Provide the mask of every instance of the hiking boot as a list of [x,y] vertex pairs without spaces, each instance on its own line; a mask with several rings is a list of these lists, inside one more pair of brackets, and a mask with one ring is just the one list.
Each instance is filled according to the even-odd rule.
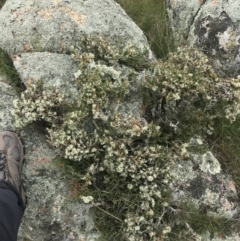
[[20,199],[20,200],[24,210],[25,209],[26,203],[26,196],[21,180],[21,173],[23,162],[24,156],[24,152],[22,143],[18,136],[14,133],[9,131],[1,131],[0,134],[0,181],[4,181],[7,184],[13,189]]

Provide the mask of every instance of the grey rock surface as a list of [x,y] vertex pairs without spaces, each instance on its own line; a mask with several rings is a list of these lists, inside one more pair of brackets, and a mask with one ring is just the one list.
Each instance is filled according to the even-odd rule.
[[60,89],[67,96],[72,100],[76,100],[79,92],[76,85],[74,81],[74,74],[78,69],[78,63],[73,60],[69,55],[46,52],[36,52],[32,53],[24,53],[19,56],[15,56],[13,60],[14,65],[20,77],[23,81],[26,86],[31,83],[35,83],[39,80],[44,82],[45,87],[54,86]]
[[20,133],[26,146],[26,162],[23,173],[24,177],[24,183],[26,187],[28,198],[28,204],[20,227],[18,240],[51,241],[53,240],[58,241],[73,240],[71,239],[95,240],[94,238],[93,223],[89,214],[89,206],[78,202],[71,199],[71,191],[69,188],[69,180],[64,179],[61,168],[52,163],[57,154],[44,142],[42,135],[40,135],[33,129],[28,127]]
[[20,1],[14,0],[8,0],[0,11],[0,46],[7,51],[10,56],[26,52],[42,52],[44,51],[62,53],[67,53],[70,46],[78,44],[83,35],[96,35],[107,36],[114,41],[121,39],[125,41],[130,40],[139,48],[148,46],[147,40],[143,33],[131,19],[126,14],[119,5],[112,0],[97,0],[79,1],[75,0],[71,1],[61,0],[41,0],[43,1],[33,0]]
[[[203,210],[207,212],[209,216],[217,217],[224,217],[227,219],[234,219],[239,212],[238,197],[236,187],[234,182],[230,176],[221,172],[213,174],[210,172],[211,168],[207,169],[201,170],[201,166],[203,163],[205,154],[190,158],[189,160],[181,161],[171,166],[171,175],[175,176],[175,181],[170,184],[173,191],[172,196],[172,205],[181,207],[182,203],[194,205],[199,210]],[[240,240],[240,235],[234,231],[226,236],[221,238],[215,233],[213,237],[209,232],[199,235],[197,240],[202,241],[218,241],[222,240],[229,241],[235,241]],[[206,153],[209,155],[210,151]],[[216,158],[214,162],[217,162]]]
[[[96,239],[97,235],[93,230],[94,226],[89,211],[90,205],[80,203],[71,199],[71,191],[69,187],[69,180],[63,178],[63,174],[61,168],[53,163],[54,158],[58,154],[46,144],[46,138],[30,126],[18,133],[24,142],[25,150],[25,162],[22,175],[28,198],[28,204],[19,230],[18,241],[55,241],[63,241],[75,239],[80,240],[92,241]],[[4,76],[0,76],[0,117],[0,130],[11,130],[15,132],[14,121],[10,111],[13,107],[12,102],[17,96],[12,87],[5,83],[1,82],[4,80]]]
[[203,171],[199,168],[190,160],[188,161],[181,161],[176,165],[172,167],[172,174],[177,177],[176,182],[171,185],[175,191],[173,195],[173,202],[190,202],[195,203],[197,207],[206,208],[209,213],[225,216],[227,218],[231,218],[238,213],[237,194],[236,188],[234,183],[230,176],[227,175],[222,172],[214,174],[212,174],[208,171]]
[[195,17],[198,12],[200,7],[201,7],[202,3],[201,1],[188,1],[170,0],[166,0],[167,4],[168,22],[170,31],[171,31],[174,42],[177,45],[184,43],[188,36],[190,28],[192,25],[194,21]]
[[[231,220],[238,216],[239,212],[238,194],[235,183],[230,175],[223,171],[219,162],[211,151],[207,151],[200,154],[191,154],[184,160],[180,160],[177,164],[176,162],[171,164],[170,171],[171,175],[175,177],[173,181],[169,184],[172,190],[172,205],[181,207],[182,203],[194,205],[198,209],[208,213],[209,216],[218,217],[224,217]],[[229,241],[238,241],[240,238],[238,231],[234,230],[227,235],[229,236],[221,237],[217,234],[212,235],[208,232],[200,235],[195,239],[201,241],[218,241],[222,240]],[[205,142],[198,137],[193,137],[185,147],[202,147]]]
[[219,75],[226,77],[232,77],[240,74],[240,45],[239,41],[240,37],[240,18],[239,14],[240,8],[240,2],[237,0],[231,0],[227,1],[223,0],[207,0],[191,1],[167,0],[169,23],[173,38],[176,45],[187,44],[196,47],[201,48],[209,57],[213,59],[213,64]]
[[9,130],[13,131],[15,129],[13,124],[14,120],[12,116],[10,111],[12,108],[13,107],[12,102],[16,97],[17,99],[16,95],[11,87],[2,81],[6,78],[0,74],[0,97],[1,95],[0,102],[0,130]]
[[[235,184],[230,176],[223,173],[215,174],[214,175],[208,172],[204,172],[199,169],[196,169],[196,165],[190,160],[188,161],[181,161],[176,165],[172,166],[171,174],[175,176],[176,178],[175,182],[170,184],[173,190],[172,200],[172,204],[181,206],[181,203],[187,203],[192,204],[200,210],[206,210],[209,216],[217,217],[224,217],[228,219],[234,218],[239,213],[239,209],[237,193]],[[218,241],[222,240],[227,241],[235,241],[240,240],[240,235],[234,231],[225,237],[218,237],[218,233],[213,236],[209,233],[205,233],[200,235],[197,240],[202,241]]]

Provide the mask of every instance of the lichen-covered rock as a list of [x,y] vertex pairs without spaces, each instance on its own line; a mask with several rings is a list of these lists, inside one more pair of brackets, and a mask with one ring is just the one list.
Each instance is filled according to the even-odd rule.
[[[212,174],[208,171],[202,171],[199,165],[197,165],[191,160],[186,161],[180,161],[176,166],[176,164],[171,167],[171,175],[175,176],[175,181],[170,184],[173,191],[172,196],[172,201],[171,205],[174,207],[180,207],[180,209],[175,210],[181,218],[181,213],[187,210],[181,210],[182,204],[187,204],[194,205],[198,211],[207,213],[211,217],[223,217],[227,220],[234,219],[238,212],[238,198],[235,184],[230,176],[221,172],[217,174]],[[200,235],[196,235],[197,240],[206,241],[214,241],[223,240],[228,241],[239,240],[240,238],[236,232],[233,231],[224,236],[220,239],[217,232],[213,235],[207,232]],[[191,215],[197,215],[197,212]]]
[[44,240],[49,241],[62,241],[74,239],[78,240],[81,239],[91,241],[96,240],[97,236],[92,229],[94,229],[93,222],[88,212],[91,205],[84,204],[73,200],[71,195],[71,191],[69,188],[69,181],[64,178],[61,168],[52,163],[57,154],[46,145],[39,135],[33,129],[27,128],[21,132],[21,136],[23,139],[26,146],[26,163],[24,167],[24,183],[26,187],[28,198],[28,203],[20,228],[18,236],[18,241],[29,240],[40,241]]
[[[181,208],[175,211],[181,213],[187,210],[182,211],[181,207],[183,203],[192,205],[196,207],[198,211],[207,213],[211,217],[223,217],[229,220],[238,214],[238,198],[235,184],[230,175],[224,173],[221,169],[220,164],[211,151],[207,151],[204,153],[191,155],[185,160],[178,161],[178,164],[175,163],[170,167],[171,175],[175,177],[173,182],[170,185],[173,191],[172,194],[172,206],[179,207]],[[218,234],[211,235],[211,234],[207,232],[200,235],[196,235],[200,241],[235,240],[239,240],[239,235],[233,231],[220,239]],[[194,145],[200,146],[204,143],[197,144],[196,139],[192,138],[189,146]],[[197,216],[197,213],[193,214]]]
[[175,191],[173,195],[173,201],[180,201],[193,202],[197,204],[197,206],[202,208],[205,207],[210,212],[230,218],[237,214],[237,194],[235,185],[230,176],[228,176],[222,173],[216,174],[211,174],[208,170],[208,172],[203,171],[198,167],[191,161],[183,161],[179,163],[179,164],[172,168],[172,173],[177,177],[176,181],[173,185]]
[[198,13],[199,9],[201,6],[203,1],[188,1],[170,0],[166,0],[167,4],[168,22],[170,31],[171,31],[174,42],[177,45],[182,43],[188,36],[190,28],[192,25],[196,15]]
[[[70,102],[76,100],[79,93],[79,89],[74,82],[74,74],[78,69],[78,64],[70,56],[70,48],[79,46],[86,36],[89,38],[101,36],[117,46],[123,43],[130,42],[136,49],[141,50],[146,49],[150,58],[152,58],[146,38],[143,33],[138,27],[126,14],[117,3],[111,0],[99,1],[65,1],[61,0],[41,1],[19,1],[9,0],[5,4],[0,13],[0,28],[1,32],[0,41],[0,46],[12,57],[13,63],[21,79],[26,86],[31,83],[35,83],[41,80],[46,87],[54,86],[62,90]],[[138,113],[138,104],[139,100],[136,95],[132,97],[136,100],[125,103],[124,109],[131,109]]]
[[235,0],[226,1],[222,0],[218,1],[214,0],[204,1],[206,0],[192,1],[167,0],[169,23],[173,38],[176,45],[185,44],[201,48],[208,56],[212,58],[215,69],[221,76],[236,76],[240,74],[240,46],[239,42],[240,34],[240,19],[239,15],[240,7],[239,2]]
[[0,101],[0,129],[3,130],[12,130],[16,129],[14,127],[13,121],[14,122],[13,116],[12,116],[10,111],[12,108],[13,107],[12,102],[15,97],[16,99],[16,95],[10,86],[4,83],[3,82],[5,78],[0,73],[0,86],[1,84],[0,93],[1,93],[0,96],[1,96]]
[[[71,198],[71,191],[69,188],[68,180],[63,178],[63,174],[60,167],[53,165],[53,161],[57,154],[48,146],[43,138],[33,128],[29,126],[19,133],[24,142],[26,155],[23,171],[23,178],[27,193],[28,199],[27,209],[26,209],[19,232],[18,240],[39,241],[51,241],[70,240],[74,237],[76,239],[81,239],[90,241],[95,240],[97,236],[93,230],[93,224],[88,212],[91,204],[81,204]],[[15,131],[14,122],[11,112],[13,107],[12,102],[17,96],[12,87],[0,81],[0,107],[0,130],[10,130]],[[0,80],[4,81],[4,76],[0,76]]]
[[143,33],[126,14],[121,8],[120,5],[111,0],[70,1],[58,0],[45,0],[41,1],[33,0],[24,1],[8,0],[0,11],[0,46],[11,56],[25,52],[42,52],[46,51],[50,52],[65,53],[69,52],[69,47],[76,44],[85,35],[98,35],[110,37],[113,41],[117,42],[120,38],[126,40],[130,40],[139,48],[148,46],[147,40]]
[[35,83],[40,80],[43,81],[46,87],[54,86],[62,90],[63,93],[71,99],[71,101],[76,100],[79,92],[76,85],[74,81],[74,74],[78,69],[78,63],[72,59],[69,55],[46,52],[36,52],[32,53],[24,53],[19,56],[14,56],[13,63],[21,78],[26,86]]

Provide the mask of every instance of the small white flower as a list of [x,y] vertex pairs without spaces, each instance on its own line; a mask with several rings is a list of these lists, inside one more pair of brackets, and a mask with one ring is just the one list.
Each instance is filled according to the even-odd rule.
[[163,201],[162,206],[166,207],[170,205],[166,202],[164,202]]
[[171,227],[170,226],[166,226],[163,230],[162,233],[165,234],[172,232],[171,231]]
[[119,173],[122,173],[123,171],[123,163],[120,163],[121,164],[117,167],[116,171]]
[[151,176],[148,176],[147,179],[149,181],[153,181],[155,179]]
[[18,108],[19,102],[18,98],[17,100],[16,98],[13,102],[13,106],[16,108]]
[[135,226],[135,231],[139,231],[140,230],[140,226]]
[[145,214],[148,216],[153,216],[154,214],[153,210],[151,209]]
[[149,235],[151,237],[155,236],[157,234],[154,232],[150,232]]
[[81,75],[82,71],[80,70],[79,70],[75,73],[74,74],[75,79],[76,79]]

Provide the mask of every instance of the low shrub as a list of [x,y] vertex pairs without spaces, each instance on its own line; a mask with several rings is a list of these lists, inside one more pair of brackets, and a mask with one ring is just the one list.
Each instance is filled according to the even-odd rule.
[[[130,241],[159,240],[174,240],[171,230],[177,231],[180,238],[183,232],[191,233],[191,237],[196,236],[203,231],[198,224],[192,222],[193,218],[180,212],[176,217],[172,215],[170,182],[174,178],[170,175],[169,164],[185,158],[190,158],[194,152],[186,148],[189,140],[194,135],[199,135],[203,137],[210,135],[214,128],[214,121],[218,118],[224,118],[230,122],[234,121],[239,112],[239,79],[219,79],[210,65],[206,56],[195,49],[179,48],[175,53],[170,53],[168,59],[150,62],[147,58],[147,50],[135,49],[130,43],[113,45],[109,42],[100,38],[85,39],[80,46],[71,48],[73,58],[79,62],[79,70],[74,75],[80,91],[78,102],[71,104],[67,103],[64,95],[56,88],[52,86],[50,94],[48,89],[41,85],[31,84],[14,103],[15,108],[12,112],[15,118],[16,126],[20,128],[34,121],[43,121],[47,123],[47,130],[49,137],[49,142],[60,151],[64,157],[81,166],[79,176],[79,186],[89,190],[79,195],[79,199],[87,203],[91,202],[95,208],[95,217],[96,227],[100,228],[102,240],[126,240]],[[123,106],[132,98],[134,94],[138,94],[141,111],[124,110]],[[217,230],[223,226],[218,223],[225,222],[223,218],[216,219],[209,217],[211,223]],[[187,228],[182,225],[182,230],[175,229],[178,218],[183,217],[181,224],[188,223],[191,227]],[[209,227],[203,226],[205,232]],[[203,219],[207,219],[206,214]]]

